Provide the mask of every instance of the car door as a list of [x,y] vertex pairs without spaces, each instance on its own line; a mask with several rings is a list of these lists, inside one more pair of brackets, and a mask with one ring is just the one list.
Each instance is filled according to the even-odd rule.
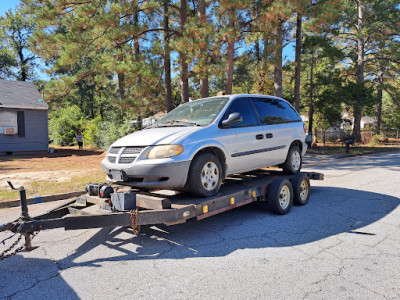
[[286,122],[285,112],[286,108],[283,104],[282,100],[274,98],[262,98],[260,97],[253,100],[265,134],[266,142],[265,140],[266,147],[263,158],[267,165],[272,165],[281,163],[285,161],[290,144],[290,136],[291,138],[290,127]]
[[251,170],[259,167],[260,163],[264,157],[263,151],[265,139],[264,134],[264,128],[260,124],[251,99],[247,97],[245,98],[238,98],[233,101],[225,113],[222,120],[228,119],[229,114],[239,112],[243,120],[240,122],[229,126],[229,128],[221,129],[227,131],[228,155],[227,160],[228,166],[227,173],[230,174],[243,171]]

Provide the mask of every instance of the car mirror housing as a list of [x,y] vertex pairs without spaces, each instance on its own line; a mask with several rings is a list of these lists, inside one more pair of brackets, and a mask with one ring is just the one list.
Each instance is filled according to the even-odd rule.
[[227,119],[223,120],[221,123],[223,127],[227,127],[229,126],[243,121],[243,119],[239,112],[235,112],[230,114]]

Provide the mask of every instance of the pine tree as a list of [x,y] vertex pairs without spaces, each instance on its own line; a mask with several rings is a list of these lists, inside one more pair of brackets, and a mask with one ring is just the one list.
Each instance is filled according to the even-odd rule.
[[[3,73],[8,77],[14,77],[18,80],[25,81],[34,77],[33,70],[36,66],[36,61],[37,57],[30,51],[31,45],[29,39],[35,27],[33,19],[26,15],[23,6],[19,6],[13,13],[12,10],[7,11],[5,17],[0,17],[0,26],[1,46],[3,49],[0,48],[0,70],[3,69]],[[13,67],[17,68],[17,74],[15,74],[8,68]]]

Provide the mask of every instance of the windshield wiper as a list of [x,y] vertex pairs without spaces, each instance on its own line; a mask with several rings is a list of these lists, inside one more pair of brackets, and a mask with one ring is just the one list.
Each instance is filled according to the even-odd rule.
[[153,127],[160,127],[177,126],[186,126],[184,127],[191,126],[201,126],[201,125],[196,123],[196,122],[187,121],[173,120],[169,120],[163,123],[157,124],[155,124],[146,128]]

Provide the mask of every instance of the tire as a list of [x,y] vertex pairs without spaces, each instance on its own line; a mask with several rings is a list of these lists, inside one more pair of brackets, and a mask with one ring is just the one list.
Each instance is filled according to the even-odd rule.
[[293,191],[291,183],[285,179],[278,178],[273,181],[268,187],[267,194],[267,202],[270,209],[273,213],[280,215],[284,215],[288,213],[291,209],[293,204]]
[[286,160],[281,166],[281,169],[282,167],[284,173],[287,174],[291,175],[299,173],[301,169],[302,165],[302,159],[301,152],[298,146],[292,145],[289,149],[288,154]]
[[296,175],[291,179],[291,182],[293,190],[293,201],[294,205],[297,205],[302,206],[307,204],[309,200],[311,190],[310,187],[310,181],[309,177],[305,174],[301,173]]
[[194,158],[190,167],[188,176],[187,185],[187,189],[193,196],[208,197],[214,195],[218,192],[222,182],[223,172],[221,164],[216,156],[210,153],[201,153]]

